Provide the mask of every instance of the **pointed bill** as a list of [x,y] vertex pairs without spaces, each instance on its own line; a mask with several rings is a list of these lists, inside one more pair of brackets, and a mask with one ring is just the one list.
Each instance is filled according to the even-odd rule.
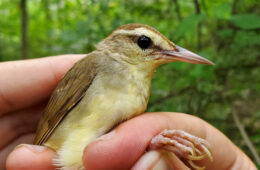
[[164,55],[164,59],[165,58],[172,61],[179,61],[191,63],[200,64],[211,65],[215,65],[214,63],[196,54],[181,47],[177,46],[176,45],[176,49],[173,51],[174,50],[164,51],[160,52]]

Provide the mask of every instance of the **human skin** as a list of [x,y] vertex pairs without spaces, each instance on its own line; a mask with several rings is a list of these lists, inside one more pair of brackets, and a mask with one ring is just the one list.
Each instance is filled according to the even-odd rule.
[[[37,169],[42,170],[53,169],[52,160],[55,155],[54,151],[46,147],[33,145],[28,145],[32,143],[38,122],[51,93],[63,76],[74,63],[85,55],[63,55],[61,56],[49,57],[37,59],[7,62],[0,63],[0,157],[0,170],[5,168],[8,170]],[[157,151],[149,151],[145,152],[149,144],[150,140],[164,129],[181,129],[196,136],[206,139],[211,144],[214,161],[211,162],[207,159],[196,163],[204,165],[209,169],[234,169],[238,170],[241,169],[255,170],[256,168],[252,161],[237,147],[225,136],[218,130],[199,118],[183,113],[174,113],[159,112],[155,113],[147,113],[133,118],[125,122],[114,128],[114,130],[89,144],[84,151],[83,162],[89,169],[132,169],[136,170],[156,167],[160,169],[164,166],[168,165],[177,169],[188,169],[177,157],[161,150]],[[27,145],[17,145],[25,142]]]

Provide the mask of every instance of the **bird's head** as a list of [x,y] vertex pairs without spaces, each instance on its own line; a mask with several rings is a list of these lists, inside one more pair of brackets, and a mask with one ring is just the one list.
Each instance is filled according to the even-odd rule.
[[114,31],[104,40],[97,45],[97,49],[101,49],[102,50],[107,49],[109,52],[119,54],[117,55],[120,59],[132,64],[137,65],[145,63],[152,65],[156,67],[160,65],[165,63],[179,61],[200,64],[214,65],[212,62],[202,57],[187,50],[176,45],[165,37],[159,32],[155,29],[149,26],[141,24],[128,24],[119,27]]

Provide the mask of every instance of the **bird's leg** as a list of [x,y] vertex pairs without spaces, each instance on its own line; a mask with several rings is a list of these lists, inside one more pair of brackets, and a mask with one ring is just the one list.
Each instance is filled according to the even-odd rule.
[[212,161],[213,161],[210,144],[205,140],[198,137],[192,135],[182,130],[165,130],[153,138],[150,144],[149,149],[163,149],[167,150],[188,161],[189,164],[195,169],[203,169],[206,167],[201,167],[194,164],[193,161],[197,160],[201,160],[207,157]]

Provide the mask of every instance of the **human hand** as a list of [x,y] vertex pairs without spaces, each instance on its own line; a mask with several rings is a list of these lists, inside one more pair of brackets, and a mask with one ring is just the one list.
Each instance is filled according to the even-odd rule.
[[[199,161],[209,169],[256,169],[252,161],[219,131],[202,120],[193,116],[180,113],[148,113],[134,118],[121,124],[111,132],[101,137],[87,146],[83,158],[84,165],[91,169],[130,169],[131,167],[136,170],[141,169],[147,169],[156,166],[160,169],[166,164],[177,169],[188,169],[177,157],[169,156],[165,151],[151,151],[144,153],[151,139],[164,129],[182,129],[194,135],[205,139],[211,144],[214,161],[212,164],[209,160]],[[2,160],[0,170],[4,167],[5,158],[15,145],[22,143],[32,143],[35,129],[41,112],[42,112],[48,97],[63,75],[81,56],[62,56],[58,57],[14,62],[0,64],[0,82],[6,82],[0,85],[0,90],[2,98],[0,96],[0,136],[3,140],[0,143],[1,148],[3,148],[0,152],[0,160]],[[19,169],[55,169],[52,165],[52,160],[55,154],[52,150],[42,146],[28,145],[19,145],[9,156],[7,160],[6,166],[8,170]]]
[[63,56],[49,57],[39,59],[5,62],[0,63],[0,149],[0,169],[5,169],[5,161],[7,156],[13,149],[17,145],[21,143],[32,143],[37,125],[41,114],[51,93],[63,76],[73,64],[86,55],[61,55]]
[[[83,159],[84,165],[90,169],[131,169],[136,170],[151,169],[151,167],[157,167],[157,169],[163,169],[163,167],[170,167],[173,169],[180,169],[184,170],[189,168],[173,155],[171,156],[164,151],[149,151],[145,153],[145,151],[151,139],[164,129],[182,129],[196,136],[206,139],[211,144],[214,161],[210,163],[209,158],[198,162],[198,164],[206,166],[206,169],[216,170],[225,169],[239,169],[256,170],[255,166],[250,159],[227,138],[219,131],[199,118],[189,115],[181,113],[167,113],[150,113],[144,114],[129,120],[121,124],[112,131],[96,140],[87,146],[85,150]],[[52,168],[51,161],[55,155],[55,153],[49,149],[45,148],[44,150],[37,148],[26,146],[21,146],[12,152],[8,159],[7,164],[8,170],[17,169],[14,167],[23,167],[28,170],[41,168],[46,170]]]

